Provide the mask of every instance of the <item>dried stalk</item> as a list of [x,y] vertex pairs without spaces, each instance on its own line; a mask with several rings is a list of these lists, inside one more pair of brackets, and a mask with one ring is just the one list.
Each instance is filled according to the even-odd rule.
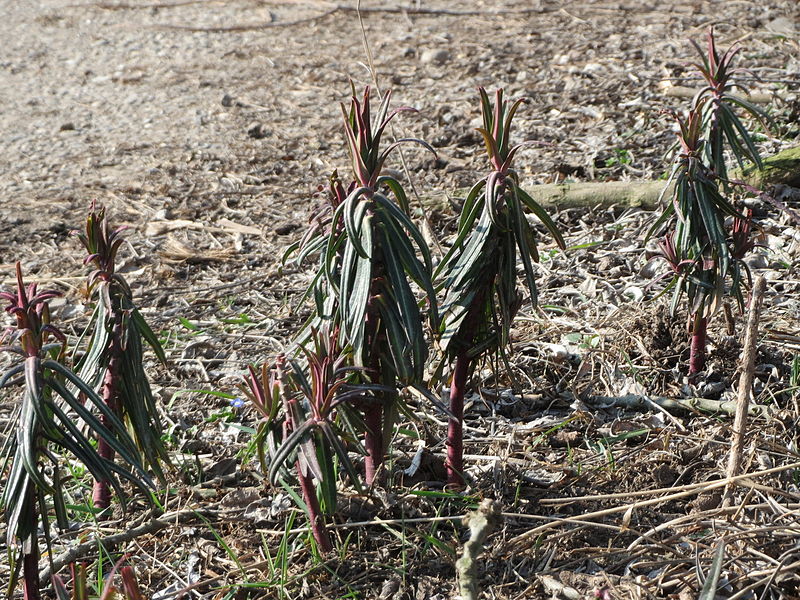
[[562,521],[547,523],[527,531],[509,540],[507,544],[509,551],[518,552],[530,547],[541,533],[568,522],[575,520],[590,520],[634,510],[662,503],[693,496],[726,486],[732,482],[738,483],[742,482],[747,485],[745,481],[756,477],[800,468],[800,461],[752,473],[738,475],[732,478],[724,478],[706,482],[702,485],[687,491],[671,494],[657,498],[628,503],[623,505],[566,518]]
[[480,504],[477,510],[470,513],[464,518],[464,524],[470,527],[470,538],[464,545],[463,553],[456,563],[456,568],[461,600],[477,600],[479,596],[477,578],[478,556],[482,552],[484,543],[487,537],[501,520],[499,503],[492,499],[486,498]]
[[[746,329],[741,371],[738,389],[737,405],[733,427],[733,437],[727,470],[727,477],[731,478],[738,474],[741,466],[742,452],[747,424],[748,411],[754,374],[759,316],[767,281],[762,275],[756,279],[753,289],[749,315]],[[723,501],[723,506],[730,506],[734,484],[730,483],[725,489]]]
[[[725,401],[702,398],[671,398],[656,396],[645,396],[631,394],[619,397],[597,396],[591,396],[581,401],[589,405],[600,405],[604,407],[612,406],[636,410],[651,410],[653,403],[662,409],[693,413],[700,413],[712,415],[735,414],[738,404],[734,401]],[[750,417],[762,417],[771,415],[774,409],[770,406],[760,405],[748,405],[747,410]]]

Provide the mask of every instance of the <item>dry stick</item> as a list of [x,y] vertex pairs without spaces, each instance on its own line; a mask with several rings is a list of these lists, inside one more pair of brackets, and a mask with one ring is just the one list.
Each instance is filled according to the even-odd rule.
[[[702,90],[683,86],[671,86],[664,89],[663,92],[664,96],[675,98],[694,98]],[[771,102],[775,99],[775,96],[767,93],[756,93],[752,94],[747,94],[743,96],[743,99],[752,103],[767,104]]]
[[[681,516],[653,527],[642,534],[635,540],[628,545],[627,550],[632,551],[641,544],[646,541],[651,541],[652,536],[662,531],[669,529],[674,529],[686,522],[690,525],[695,525],[704,519],[717,517],[725,515],[734,515],[738,512],[740,507],[720,507],[694,514],[686,515]],[[771,505],[767,503],[762,503],[745,506],[744,508],[750,510],[771,508]],[[800,504],[795,503],[788,506],[800,507]]]
[[[532,179],[522,180],[522,186],[536,202],[544,207],[575,208],[608,207],[612,206],[625,207],[636,207],[651,210],[659,207],[664,187],[664,181],[598,182],[539,184]],[[800,186],[800,144],[763,159],[764,169],[760,171],[754,167],[748,167],[743,170],[738,169],[731,173],[731,180],[740,180],[757,189],[766,189],[772,186],[782,186],[796,187]],[[788,213],[793,220],[800,223],[800,215],[778,198],[768,194],[761,198]],[[439,195],[427,195],[422,197],[428,206],[437,206],[443,204]],[[457,198],[464,198],[468,192],[468,188],[459,188],[452,194]],[[670,193],[668,189],[664,196],[668,197]]]
[[478,509],[465,516],[464,523],[470,527],[470,538],[464,545],[463,553],[456,563],[456,568],[461,600],[477,600],[479,595],[477,578],[478,566],[477,559],[483,549],[484,541],[501,520],[499,503],[492,499],[486,498],[480,504]]
[[179,7],[196,4],[210,4],[210,0],[180,0],[182,1],[163,3],[143,3],[139,4],[119,3],[104,2],[94,3],[80,3],[67,5],[63,8],[94,8],[104,10],[133,10],[171,8]]
[[276,27],[284,27],[315,22],[339,12],[381,13],[450,16],[462,17],[469,16],[492,17],[504,17],[510,15],[520,15],[547,12],[540,9],[523,9],[495,11],[466,10],[462,11],[443,9],[386,7],[358,8],[347,5],[335,5],[326,11],[317,15],[286,22],[275,22],[212,27],[173,25],[159,25],[158,28],[195,32],[202,32],[219,33],[252,31]]
[[[645,396],[630,394],[625,396],[616,397],[596,396],[590,396],[582,401],[590,405],[597,405],[622,407],[632,409],[651,409],[653,404],[665,409],[708,414],[735,414],[738,404],[733,401],[724,401],[701,398],[668,398],[657,396]],[[765,405],[750,405],[747,412],[752,416],[769,416],[776,410],[772,407]]]
[[[733,427],[733,437],[727,470],[727,475],[729,479],[738,474],[741,466],[742,452],[747,424],[748,411],[754,374],[759,316],[764,294],[766,287],[766,279],[762,276],[758,276],[753,287],[750,311],[746,328],[743,357],[738,389],[737,405]],[[732,498],[733,484],[729,484],[725,490],[723,498],[723,507],[730,506]]]
[[[648,490],[638,490],[621,493],[588,495],[559,498],[543,498],[539,500],[539,504],[545,506],[571,504],[578,502],[582,502],[621,499],[642,496],[650,496],[659,494],[670,493],[693,490],[703,489],[708,482],[702,482],[698,483],[688,484],[678,486],[667,487]],[[758,485],[753,482],[747,482],[747,486],[761,491],[778,494],[794,500],[800,500],[800,494],[778,489],[770,486]],[[753,476],[759,475],[760,473],[750,475]]]
[[221,511],[209,509],[198,508],[196,509],[188,509],[166,513],[157,518],[152,519],[136,527],[101,538],[96,538],[74,546],[56,557],[40,573],[40,582],[44,585],[48,584],[51,574],[55,574],[68,564],[88,555],[94,551],[100,546],[109,547],[128,542],[140,536],[152,533],[178,523],[187,522],[199,517],[218,518],[231,511]]
[[[800,462],[796,462],[753,473],[739,475],[732,478],[724,478],[707,482],[703,485],[688,491],[671,494],[662,497],[645,500],[598,511],[578,515],[573,519],[588,520],[624,512],[696,495],[702,492],[714,490],[727,485],[731,482],[738,482],[746,479],[785,471],[800,468]],[[529,543],[543,532],[553,528],[562,523],[570,522],[572,518],[565,518],[564,521],[543,524],[511,539],[507,544],[512,551],[518,551],[527,548]]]

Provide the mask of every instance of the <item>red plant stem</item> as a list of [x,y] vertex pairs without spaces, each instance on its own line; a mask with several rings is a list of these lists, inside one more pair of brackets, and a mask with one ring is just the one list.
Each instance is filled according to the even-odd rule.
[[23,556],[24,596],[25,600],[40,600],[41,596],[38,583],[39,575],[39,570],[38,566],[39,558],[38,545],[35,539],[31,543],[32,551]]
[[463,468],[463,417],[465,393],[468,381],[470,362],[467,352],[463,351],[456,357],[450,392],[450,411],[452,415],[448,422],[447,449],[447,460],[446,464],[448,476],[448,484],[460,487],[464,487]]
[[[121,349],[121,337],[122,319],[120,314],[115,314],[111,339],[108,351],[110,356],[108,365],[105,372],[102,390],[102,398],[105,403],[115,415],[119,416],[118,395],[117,381],[119,376]],[[105,510],[110,506],[112,495],[108,480],[96,480],[93,485],[93,504],[96,509]],[[113,448],[101,437],[98,441],[98,455],[102,458],[110,461],[114,460],[115,453]],[[107,428],[112,429],[111,421],[106,415],[102,415],[102,422]],[[107,519],[111,515],[99,515],[99,519]]]
[[332,551],[333,547],[324,520],[317,496],[315,487],[312,478],[307,474],[303,475],[301,465],[299,459],[296,463],[296,469],[304,501],[306,504],[312,532],[321,553],[326,554]]
[[371,486],[374,482],[378,471],[383,461],[384,446],[383,445],[383,406],[379,401],[364,407],[364,421],[366,428],[364,443],[367,454],[365,458],[365,477],[367,485]]
[[123,581],[123,586],[127,600],[144,600],[144,597],[139,587],[135,572],[131,566],[125,566],[119,571]]
[[698,373],[703,370],[705,363],[705,352],[707,324],[707,318],[699,315],[697,315],[694,320],[692,331],[689,365],[689,375],[691,381]]
[[[39,584],[39,552],[38,541],[36,537],[36,527],[30,535],[28,539],[23,541],[22,547],[23,555],[23,588],[25,600],[40,600],[41,596]],[[25,520],[29,523],[39,522],[36,513],[36,492],[33,484],[29,484],[27,493],[28,497],[26,501],[25,516]]]
[[[364,440],[364,446],[367,453],[364,465],[365,479],[368,486],[372,486],[383,462],[384,454],[383,426],[384,416],[384,409],[383,398],[378,397],[374,403],[364,405],[364,423],[366,428]],[[382,250],[379,246],[373,249],[373,277],[371,285],[371,292],[366,311],[365,336],[365,347],[374,349],[369,367],[369,376],[374,382],[378,382],[383,371],[380,358],[380,354],[377,350],[379,342],[379,337],[386,333],[379,331],[380,314],[376,299],[379,292],[378,288],[382,277]]]

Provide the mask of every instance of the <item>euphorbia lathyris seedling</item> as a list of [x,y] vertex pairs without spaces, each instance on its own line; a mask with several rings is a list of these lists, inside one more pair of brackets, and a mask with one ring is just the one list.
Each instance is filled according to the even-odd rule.
[[[124,228],[110,229],[103,208],[97,210],[92,206],[84,232],[77,234],[89,254],[83,262],[94,267],[88,278],[87,287],[88,293],[95,303],[93,315],[85,335],[90,335],[88,347],[77,368],[82,379],[98,390],[104,401],[116,418],[125,421],[136,442],[144,462],[163,480],[161,463],[169,461],[161,439],[162,429],[160,419],[143,364],[143,340],[151,346],[159,360],[165,363],[165,355],[157,338],[135,306],[130,288],[124,278],[115,268],[116,255],[123,241],[122,234]],[[111,498],[110,490],[104,481],[96,481],[92,498],[96,508],[104,509],[109,506]],[[113,460],[114,449],[99,439],[98,451],[106,460]]]
[[[39,599],[39,555],[37,531],[40,526],[44,529],[46,540],[50,539],[50,520],[53,513],[58,527],[65,530],[69,527],[68,501],[65,496],[64,453],[70,454],[88,470],[95,479],[111,485],[123,503],[127,495],[117,479],[122,477],[147,490],[151,485],[138,457],[138,452],[124,425],[95,391],[62,363],[66,342],[65,336],[50,323],[48,300],[60,294],[52,291],[38,292],[36,284],[24,286],[20,264],[16,264],[17,292],[1,292],[0,297],[10,303],[5,309],[16,320],[16,328],[9,332],[7,345],[0,346],[0,350],[19,355],[23,360],[0,376],[0,388],[16,383],[22,384],[19,409],[6,449],[6,460],[10,467],[2,499],[7,527],[8,547],[12,548],[21,543],[25,599]],[[97,452],[92,445],[92,435],[115,452],[127,463],[125,467],[115,464]],[[100,413],[100,419],[88,406]],[[12,569],[15,578],[19,570]]]
[[[725,294],[733,295],[742,308],[741,273],[744,256],[754,246],[749,238],[751,217],[742,214],[735,208],[729,196],[737,184],[727,178],[727,169],[724,158],[727,149],[741,165],[750,160],[760,168],[761,161],[753,140],[735,112],[739,107],[751,116],[763,121],[766,117],[760,109],[731,93],[737,85],[731,77],[738,71],[730,66],[738,50],[731,49],[720,55],[716,48],[713,33],[710,29],[706,54],[694,43],[702,58],[702,64],[694,65],[708,84],[694,99],[686,118],[670,113],[678,126],[678,140],[673,169],[666,190],[672,184],[672,197],[647,236],[666,224],[669,230],[661,244],[662,257],[669,263],[673,276],[669,287],[674,289],[671,308],[674,313],[683,294],[687,295],[691,338],[688,376],[693,379],[704,367],[708,319],[717,311]],[[726,218],[734,224],[729,234],[726,230]],[[726,280],[730,275],[732,282],[726,290]]]
[[521,259],[532,302],[536,302],[535,276],[532,263],[539,260],[534,232],[526,217],[526,210],[530,211],[545,225],[561,248],[565,247],[562,236],[549,216],[520,186],[517,174],[512,167],[512,160],[522,145],[510,147],[510,136],[512,120],[523,99],[510,104],[503,100],[502,90],[496,91],[494,108],[482,87],[480,93],[483,127],[479,129],[484,139],[492,171],[472,187],[464,203],[455,241],[437,269],[443,281],[445,298],[442,309],[441,345],[447,357],[454,361],[450,390],[450,417],[448,431],[448,483],[463,486],[463,406],[470,373],[481,357],[494,353],[503,353],[508,346],[510,325],[522,302],[522,296],[517,287],[517,257]]
[[[373,122],[370,110],[370,91],[367,87],[361,100],[353,96],[349,110],[342,105],[345,127],[355,180],[346,190],[336,179],[332,184],[333,212],[324,229],[314,224],[314,235],[304,241],[304,248],[320,249],[321,254],[320,269],[310,289],[317,301],[317,312],[310,323],[316,327],[339,328],[342,346],[350,346],[354,364],[363,370],[360,376],[364,382],[379,386],[362,405],[366,452],[365,473],[367,484],[372,483],[383,460],[386,442],[394,424],[400,402],[396,386],[421,386],[428,353],[422,315],[427,315],[433,329],[438,326],[435,292],[431,281],[432,261],[424,238],[409,216],[409,207],[405,192],[397,179],[382,174],[384,163],[393,149],[402,142],[413,141],[433,151],[427,143],[414,139],[398,140],[381,149],[381,140],[390,121],[397,113],[414,110],[405,106],[388,113],[390,93],[385,94]],[[422,309],[411,283],[424,291],[427,301]]]

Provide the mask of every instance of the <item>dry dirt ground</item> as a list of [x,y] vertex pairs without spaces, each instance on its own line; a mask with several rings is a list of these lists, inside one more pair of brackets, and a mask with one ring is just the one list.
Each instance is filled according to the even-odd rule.
[[[767,202],[753,202],[762,243],[750,265],[769,279],[756,366],[755,401],[775,408],[772,419],[755,422],[745,450],[745,468],[756,474],[735,490],[732,507],[720,507],[719,487],[730,444],[731,416],[693,411],[624,411],[617,406],[588,404],[591,395],[643,394],[734,399],[744,319],[734,311],[737,333],[728,336],[721,316],[712,323],[709,367],[694,391],[684,385],[687,345],[683,317],[670,318],[649,286],[656,268],[647,264],[642,241],[652,213],[611,208],[551,210],[572,249],[561,254],[541,229],[540,310],[524,309],[515,329],[512,377],[495,375],[487,364],[466,416],[468,490],[459,496],[441,489],[444,417],[426,409],[396,439],[391,464],[394,486],[361,496],[344,487],[336,526],[337,555],[321,559],[311,554],[303,517],[283,490],[270,489],[246,452],[255,412],[203,391],[232,393],[247,364],[270,359],[286,347],[308,309],[295,305],[310,276],[306,267],[280,265],[282,250],[299,236],[330,172],[348,169],[339,104],[349,96],[349,81],[394,91],[393,104],[418,108],[397,118],[391,135],[423,137],[437,149],[438,158],[410,146],[390,166],[425,200],[433,230],[446,241],[458,212],[457,193],[486,172],[478,125],[477,85],[531,99],[517,114],[516,140],[533,140],[516,161],[526,183],[657,179],[668,168],[662,157],[674,138],[660,109],[685,107],[688,100],[668,95],[668,86],[698,86],[686,64],[695,57],[689,38],[701,42],[712,24],[723,48],[740,41],[743,76],[751,91],[768,95],[776,127],[759,138],[765,155],[796,144],[800,78],[800,8],[794,0],[518,2],[363,1],[362,24],[353,2],[226,0],[5,2],[0,13],[0,281],[9,286],[14,262],[20,260],[27,277],[64,291],[55,316],[71,335],[88,318],[79,293],[85,275],[80,248],[69,232],[81,226],[91,199],[107,206],[114,222],[130,226],[122,267],[149,322],[161,333],[170,361],[168,370],[152,364],[153,386],[163,406],[176,470],[171,488],[159,494],[171,523],[120,544],[149,598],[450,598],[456,593],[454,559],[467,533],[460,517],[484,497],[497,498],[505,517],[484,551],[479,580],[484,598],[693,598],[703,585],[715,547],[726,542],[718,598],[800,598],[800,500],[797,440],[800,339],[800,231],[787,215]],[[150,521],[144,506],[101,526],[102,537]],[[0,395],[0,420],[8,423],[16,406],[13,389]],[[423,463],[412,477],[403,471],[421,446]],[[95,533],[57,539],[58,553]]]

